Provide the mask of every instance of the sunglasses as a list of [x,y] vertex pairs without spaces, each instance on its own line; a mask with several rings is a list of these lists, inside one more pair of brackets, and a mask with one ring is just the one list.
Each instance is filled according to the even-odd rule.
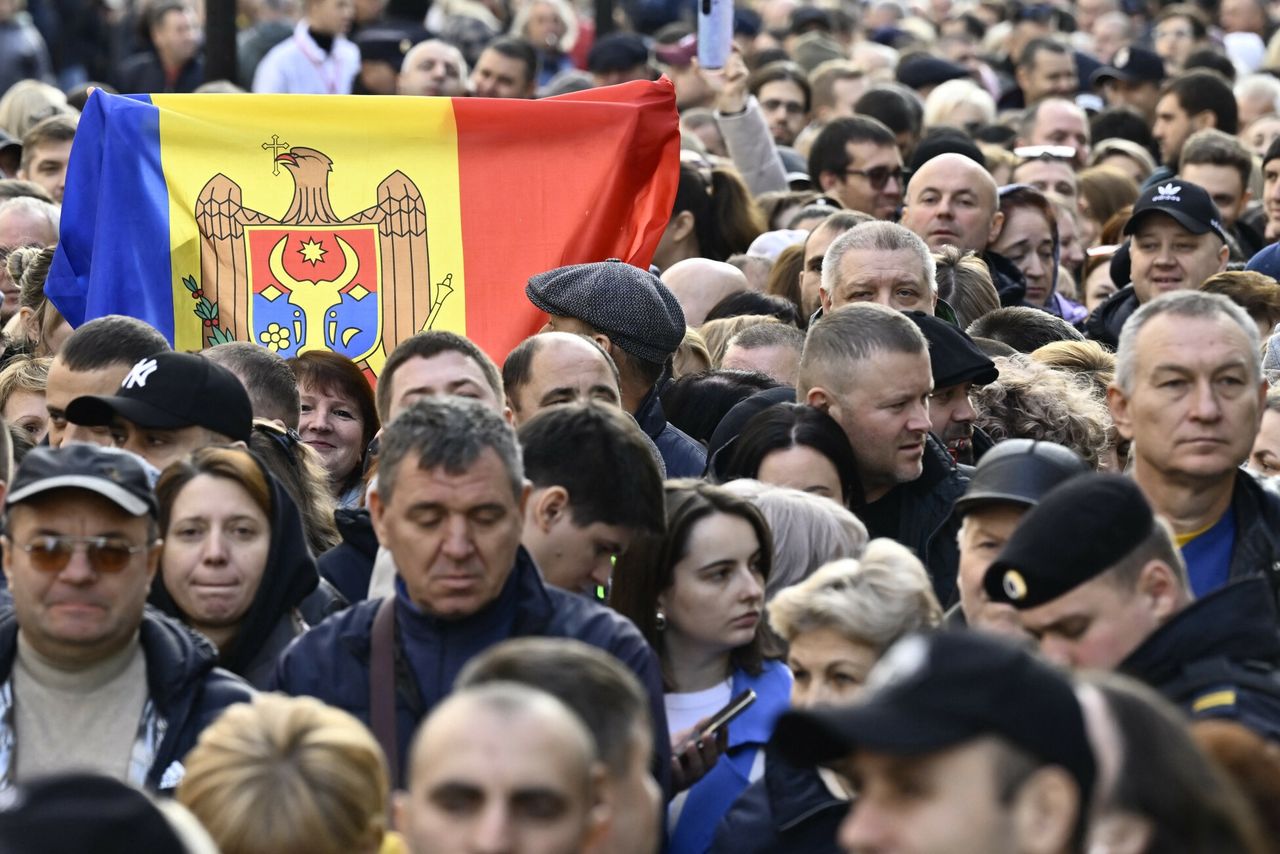
[[857,175],[866,178],[871,187],[878,191],[883,189],[890,179],[896,179],[901,187],[905,182],[906,171],[900,167],[887,167],[883,166],[870,170],[845,169],[845,175]]
[[127,568],[133,556],[148,549],[147,545],[133,545],[125,541],[109,537],[83,537],[44,535],[16,547],[28,556],[32,566],[40,572],[53,574],[62,571],[68,565],[73,554],[81,547],[85,551],[89,564],[96,572],[110,574],[118,573]]

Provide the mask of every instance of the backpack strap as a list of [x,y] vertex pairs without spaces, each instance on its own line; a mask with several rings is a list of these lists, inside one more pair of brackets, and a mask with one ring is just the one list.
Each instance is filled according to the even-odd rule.
[[369,692],[370,727],[386,758],[389,777],[393,789],[400,785],[400,778],[396,707],[395,654],[395,596],[388,596],[381,600],[373,621],[371,635]]

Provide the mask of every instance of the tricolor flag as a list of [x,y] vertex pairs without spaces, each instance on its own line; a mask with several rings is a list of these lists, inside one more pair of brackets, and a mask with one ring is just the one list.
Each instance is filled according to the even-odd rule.
[[121,313],[147,320],[183,352],[233,340],[256,342],[289,357],[314,348],[343,352],[375,376],[395,344],[422,329],[447,329],[466,334],[498,360],[542,321],[523,293],[528,276],[553,267],[615,257],[643,267],[649,263],[671,211],[678,180],[679,141],[673,87],[665,80],[630,83],[539,101],[398,97],[239,95],[90,96],[71,153],[58,249],[45,291],[73,327],[102,314]]

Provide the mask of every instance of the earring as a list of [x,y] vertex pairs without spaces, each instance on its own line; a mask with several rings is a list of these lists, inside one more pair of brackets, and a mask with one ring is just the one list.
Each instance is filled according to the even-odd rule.
[[661,632],[666,628],[667,621],[665,615],[661,609],[657,609],[655,616],[655,630]]

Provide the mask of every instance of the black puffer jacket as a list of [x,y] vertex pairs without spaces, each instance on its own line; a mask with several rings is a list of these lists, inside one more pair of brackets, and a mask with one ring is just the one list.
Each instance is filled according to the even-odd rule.
[[1087,337],[1104,345],[1113,350],[1117,349],[1120,332],[1123,326],[1140,305],[1137,296],[1131,284],[1113,294],[1094,310],[1086,322],[1085,331]]

